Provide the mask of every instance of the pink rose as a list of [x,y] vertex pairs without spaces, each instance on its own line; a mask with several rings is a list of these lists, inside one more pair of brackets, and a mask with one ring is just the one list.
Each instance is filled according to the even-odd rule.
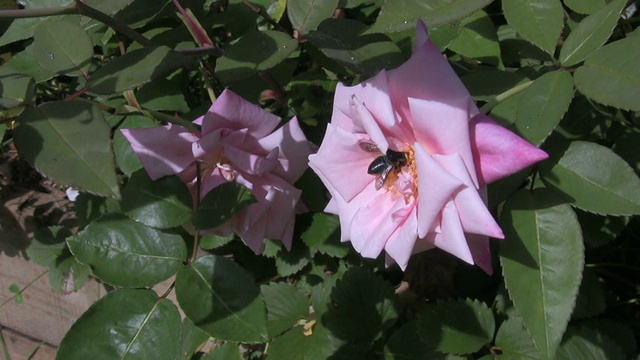
[[387,262],[395,261],[404,270],[412,254],[436,247],[440,248],[471,264],[476,264],[491,274],[488,237],[503,238],[503,233],[486,206],[486,184],[525,168],[547,157],[545,153],[499,125],[478,110],[469,94],[444,57],[428,38],[425,25],[420,21],[417,27],[413,55],[406,63],[394,70],[382,72],[370,79],[352,87],[340,85],[336,89],[332,119],[317,154],[309,156],[310,166],[320,177],[333,197],[324,211],[339,215],[342,241],[349,241],[363,257],[375,258],[384,250],[387,254]]
[[229,90],[224,90],[206,114],[192,122],[201,126],[201,132],[194,133],[183,127],[172,124],[151,128],[121,130],[153,180],[172,174],[178,174],[190,187],[195,197],[196,179],[196,161],[201,163],[201,198],[212,189],[226,182],[235,181],[249,188],[258,201],[233,217],[229,222],[214,230],[218,233],[229,234],[234,230],[255,253],[259,253],[264,249],[263,238],[280,239],[288,250],[291,245],[296,207],[300,198],[300,191],[292,185],[307,168],[307,158],[314,148],[303,134],[295,117],[274,131],[280,122],[280,118],[243,99]]

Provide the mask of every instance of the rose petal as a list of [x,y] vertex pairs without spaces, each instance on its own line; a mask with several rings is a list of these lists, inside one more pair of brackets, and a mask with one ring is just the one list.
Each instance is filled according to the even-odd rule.
[[488,210],[485,202],[480,196],[473,184],[463,160],[459,154],[453,154],[451,155],[435,155],[434,158],[447,172],[465,184],[466,186],[454,195],[454,200],[457,211],[465,233],[471,233],[500,238],[504,237],[502,231],[491,214]]
[[262,175],[275,169],[278,163],[277,159],[278,155],[278,148],[273,149],[271,153],[267,154],[266,156],[262,156],[246,152],[232,145],[225,145],[223,151],[225,156],[237,169],[252,175]]
[[229,90],[224,90],[201,120],[202,124],[202,134],[206,135],[218,129],[226,128],[234,130],[248,129],[249,134],[258,139],[262,138],[272,132],[280,122],[280,118],[249,102]]
[[304,172],[308,166],[308,155],[316,151],[316,147],[307,140],[299,125],[297,118],[295,117],[281,127],[269,135],[259,140],[258,142],[261,148],[266,151],[270,151],[275,148],[279,149],[278,158],[278,164],[273,173],[292,183],[296,181]]
[[449,253],[470,264],[475,264],[465,236],[458,214],[459,213],[452,202],[446,205],[442,212],[442,218],[440,228],[441,233],[436,233],[433,237],[433,242],[435,246]]
[[367,168],[375,156],[361,149],[359,145],[360,141],[355,135],[344,130],[340,127],[328,124],[325,137],[321,146],[316,154],[309,156],[309,164],[317,173],[321,173],[324,178],[340,195],[345,201],[349,201],[375,180],[374,176],[367,174]]
[[415,245],[418,236],[417,231],[418,224],[417,215],[417,208],[414,201],[409,208],[410,210],[409,214],[405,217],[404,222],[400,224],[394,233],[390,237],[386,243],[384,248],[387,253],[399,266],[403,271],[405,270]]
[[493,275],[493,268],[491,260],[490,245],[489,239],[487,236],[472,234],[467,234],[466,236],[468,245],[471,251],[475,265],[479,267],[489,275]]
[[378,124],[366,107],[354,96],[352,95],[350,105],[350,114],[355,124],[357,124],[364,129],[365,132],[374,144],[376,144],[383,153],[387,151],[388,147],[388,143],[386,137],[383,133]]
[[488,184],[502,178],[519,171],[547,158],[549,156],[544,152],[500,125],[484,114],[479,114],[471,120],[470,127],[472,146],[479,178],[481,184]]
[[418,216],[418,236],[422,238],[426,236],[427,232],[432,228],[439,214],[446,204],[453,200],[453,195],[464,187],[464,184],[459,180],[451,175],[443,168],[417,143],[414,144],[415,160],[417,165],[418,175],[418,188],[419,194],[417,214]]
[[444,155],[455,154],[459,154],[462,158],[468,170],[472,175],[473,184],[477,189],[478,183],[475,173],[476,173],[473,155],[470,143],[469,126],[469,121],[467,109],[458,107],[435,101],[416,99],[408,99],[413,121],[414,130],[417,141],[421,143],[430,154],[440,154]]
[[[408,61],[398,68],[387,72],[389,91],[393,106],[404,118],[411,120],[411,114],[408,102],[409,98],[421,99],[450,105],[464,111],[468,111],[471,117],[478,112],[468,92],[445,58],[431,41],[427,39],[422,45],[414,49],[414,53]],[[416,32],[417,40],[423,36],[419,27]]]
[[154,180],[167,175],[176,174],[182,171],[194,161],[192,150],[192,144],[198,140],[198,136],[192,133],[187,128],[171,124],[163,126],[139,129],[121,129],[121,133],[128,140],[132,147],[134,152],[138,157],[152,180]]

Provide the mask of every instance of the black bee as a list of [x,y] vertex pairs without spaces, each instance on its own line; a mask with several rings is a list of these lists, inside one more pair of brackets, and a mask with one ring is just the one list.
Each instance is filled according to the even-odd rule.
[[392,150],[391,148],[387,149],[386,154],[382,153],[380,149],[375,144],[368,142],[363,142],[359,144],[361,149],[367,152],[380,154],[371,163],[367,169],[367,173],[373,175],[377,175],[377,179],[375,185],[376,191],[383,187],[389,174],[394,170],[399,170],[407,164],[406,153]]

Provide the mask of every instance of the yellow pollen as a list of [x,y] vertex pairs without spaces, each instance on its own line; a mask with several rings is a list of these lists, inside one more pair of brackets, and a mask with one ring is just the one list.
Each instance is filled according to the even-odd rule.
[[412,147],[407,150],[403,150],[403,151],[407,160],[407,164],[400,169],[395,169],[390,172],[385,183],[384,188],[391,193],[400,195],[397,189],[396,184],[399,178],[401,172],[405,172],[409,174],[411,178],[411,190],[409,194],[404,194],[405,202],[409,203],[412,197],[415,199],[418,195],[418,186],[417,188],[418,173],[415,158],[415,153]]

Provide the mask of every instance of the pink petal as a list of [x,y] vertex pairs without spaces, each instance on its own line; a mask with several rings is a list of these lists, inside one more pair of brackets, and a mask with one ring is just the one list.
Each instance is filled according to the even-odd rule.
[[278,158],[279,165],[274,169],[273,173],[281,177],[291,183],[295,182],[304,172],[308,167],[308,155],[316,151],[316,147],[307,140],[299,125],[297,118],[295,117],[269,135],[259,140],[259,145],[266,151],[270,151],[275,148],[279,149]]
[[276,148],[266,156],[260,156],[246,152],[232,145],[226,145],[223,150],[224,156],[239,170],[254,175],[262,175],[275,169],[278,164],[277,158],[278,154],[278,149]]
[[390,237],[386,243],[384,248],[387,253],[398,265],[404,271],[412,254],[418,236],[417,231],[418,224],[417,215],[417,208],[414,201],[410,207],[410,213],[405,218],[403,223],[399,224],[398,228]]
[[359,208],[352,219],[350,239],[354,247],[363,257],[372,258],[376,258],[385,246],[389,238],[404,221],[407,216],[409,216],[410,209],[405,203],[402,197],[383,196],[379,196],[376,202],[371,202],[365,206]]
[[487,208],[485,201],[481,198],[477,190],[472,183],[467,169],[461,157],[456,153],[451,155],[438,155],[434,156],[435,160],[450,174],[463,182],[466,186],[454,195],[455,206],[458,212],[463,229],[465,233],[471,233],[500,238],[504,237],[501,229]]
[[[414,49],[414,53],[410,59],[398,68],[387,72],[390,96],[395,110],[399,112],[404,118],[411,119],[411,114],[408,102],[408,98],[422,99],[449,105],[470,112],[471,117],[478,112],[468,92],[445,58],[428,38],[422,45]],[[420,26],[416,32],[416,42],[421,43],[424,39]],[[447,121],[446,117],[440,121]]]
[[418,184],[419,194],[417,214],[418,218],[418,236],[422,238],[432,229],[435,221],[442,210],[447,203],[451,202],[454,194],[462,189],[464,185],[461,181],[451,175],[444,169],[417,143],[414,146],[415,156],[418,173]]
[[383,153],[387,151],[388,147],[388,142],[380,127],[367,108],[353,95],[349,104],[351,117],[355,124],[359,125],[369,137],[374,144],[376,144]]
[[454,154],[459,154],[462,158],[468,170],[472,174],[473,185],[478,186],[477,181],[473,155],[470,143],[469,128],[469,121],[466,102],[463,107],[458,107],[443,103],[427,100],[413,99],[409,99],[409,105],[411,110],[415,135],[417,140],[426,148],[428,153],[445,155]]
[[262,138],[272,132],[280,122],[280,118],[251,103],[229,90],[224,90],[207,112],[202,120],[202,133],[205,135],[218,129],[225,128],[235,130],[248,129],[249,134],[258,139]]
[[475,264],[470,250],[456,209],[452,202],[445,206],[442,212],[442,218],[440,228],[440,233],[436,233],[433,238],[433,242],[435,246],[449,253],[470,264]]
[[485,236],[473,234],[466,234],[467,242],[470,249],[473,257],[474,263],[489,275],[493,275],[493,269],[491,260],[490,245],[489,238]]
[[182,171],[190,165],[194,160],[192,152],[192,143],[197,141],[198,137],[185,128],[177,125],[169,124],[165,126],[137,129],[121,129],[122,134],[130,143],[134,152],[139,158],[150,177],[154,180],[167,175],[176,174]]
[[476,166],[481,184],[487,184],[517,172],[549,157],[546,153],[513,133],[500,125],[484,114],[478,114],[471,120],[470,127],[472,147],[475,151],[474,156],[476,160]]
[[336,190],[345,201],[349,201],[375,180],[374,176],[367,174],[367,169],[374,157],[360,148],[359,143],[360,141],[357,136],[344,130],[340,127],[328,124],[324,140],[317,153],[317,154],[309,156],[309,165],[322,177],[326,180],[325,184],[328,188],[327,181],[332,188]]

